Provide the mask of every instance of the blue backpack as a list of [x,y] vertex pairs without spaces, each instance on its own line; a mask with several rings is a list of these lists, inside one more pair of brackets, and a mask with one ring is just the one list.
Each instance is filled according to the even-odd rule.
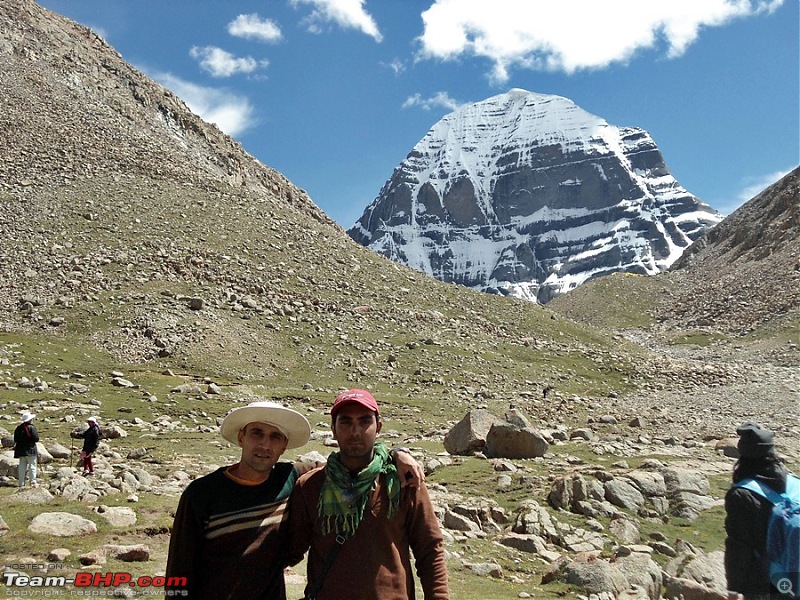
[[765,484],[751,478],[739,482],[735,486],[746,489],[766,499],[774,506],[769,522],[767,536],[767,552],[766,560],[768,565],[770,582],[780,592],[791,598],[800,597],[800,479],[792,475],[787,475],[786,492],[780,494]]

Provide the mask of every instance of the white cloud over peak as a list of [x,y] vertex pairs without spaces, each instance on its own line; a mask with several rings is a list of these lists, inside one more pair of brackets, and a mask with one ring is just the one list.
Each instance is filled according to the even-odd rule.
[[447,92],[440,91],[428,98],[422,98],[421,94],[416,94],[410,97],[403,103],[402,108],[408,108],[418,106],[426,110],[439,107],[448,109],[452,111],[458,109],[462,104],[451,98]]
[[198,61],[201,67],[215,77],[228,77],[240,73],[251,73],[260,68],[264,68],[268,65],[268,61],[264,60],[259,61],[251,57],[238,57],[220,48],[212,46],[201,47],[195,46],[190,49],[190,55]]
[[282,40],[282,33],[277,23],[269,19],[261,19],[258,14],[240,14],[227,27],[228,33],[233,36],[265,42],[276,42]]
[[169,73],[156,73],[153,77],[183,100],[190,109],[204,120],[215,124],[225,133],[231,136],[236,137],[257,124],[254,115],[254,108],[247,98],[235,95],[226,90],[201,86],[182,79]]
[[761,176],[753,176],[746,178],[743,182],[745,187],[738,193],[737,200],[741,203],[747,202],[768,187],[781,179],[794,169],[790,168],[785,170],[775,172]]
[[373,18],[364,8],[365,0],[291,0],[291,4],[296,7],[305,4],[313,6],[315,10],[302,21],[307,23],[309,30],[315,33],[319,33],[325,23],[334,23],[346,29],[350,28],[355,29],[373,38],[378,42],[382,42],[382,36]]
[[418,39],[420,45],[419,58],[450,60],[469,55],[486,58],[493,63],[491,78],[498,83],[505,83],[513,67],[572,73],[579,70],[604,68],[614,63],[629,61],[637,51],[665,44],[667,57],[680,57],[697,38],[702,28],[724,25],[734,19],[776,10],[785,0],[604,0],[492,0],[436,0],[422,15],[424,32]]

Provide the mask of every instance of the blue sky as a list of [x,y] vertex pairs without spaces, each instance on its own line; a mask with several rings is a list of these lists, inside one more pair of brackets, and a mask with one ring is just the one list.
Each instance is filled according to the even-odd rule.
[[315,203],[342,226],[350,228],[400,162],[435,122],[462,104],[476,102],[514,88],[564,96],[613,125],[642,127],[651,133],[675,178],[687,189],[725,215],[800,163],[800,21],[798,0],[382,0],[39,0],[40,5],[91,27],[119,51],[125,60],[178,94],[192,110],[238,140],[246,150],[308,192]]

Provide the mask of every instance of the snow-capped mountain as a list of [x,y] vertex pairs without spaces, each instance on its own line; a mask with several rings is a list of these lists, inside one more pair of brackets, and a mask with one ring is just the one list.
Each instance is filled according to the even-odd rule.
[[646,131],[633,127],[617,127],[583,110],[566,98],[515,89],[454,111],[435,124],[399,166],[348,234],[356,241],[390,258],[441,280],[489,292],[502,293],[545,302],[594,277],[620,271],[653,275],[670,266],[690,243],[723,218],[719,213],[686,191],[669,172],[654,141]]

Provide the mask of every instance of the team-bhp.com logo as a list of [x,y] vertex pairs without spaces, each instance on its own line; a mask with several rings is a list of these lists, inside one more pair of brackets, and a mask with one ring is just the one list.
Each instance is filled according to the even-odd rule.
[[[155,595],[177,597],[188,595],[185,590],[163,589],[165,588],[186,587],[186,577],[144,576],[135,577],[131,574],[124,572],[96,573],[81,572],[72,577],[31,575],[14,572],[4,572],[3,576],[6,584],[6,597],[58,596],[62,594],[57,591],[71,585],[76,589],[69,589],[69,595],[78,596],[100,596],[105,595],[100,588],[117,588],[123,586],[143,588],[137,591],[142,595]],[[115,595],[110,591],[108,595]]]

